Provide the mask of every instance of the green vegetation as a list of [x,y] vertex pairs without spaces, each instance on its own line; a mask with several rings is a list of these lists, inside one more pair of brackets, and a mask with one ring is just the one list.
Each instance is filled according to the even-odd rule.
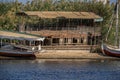
[[[13,0],[12,0],[8,2],[3,1],[5,2],[0,2],[0,29],[15,30],[17,29],[17,23],[20,21],[20,17],[18,17],[14,14],[17,12],[22,11],[88,11],[93,12],[101,16],[104,20],[102,25],[100,26],[103,26],[102,31],[103,31],[102,34],[105,34],[107,29],[109,28],[105,26],[108,26],[109,20],[110,20],[114,5],[112,4],[111,6],[109,3],[105,5],[103,3],[99,2],[97,3],[93,1],[93,2],[80,2],[80,0],[32,0],[31,2],[29,1],[26,3],[24,4],[17,1],[19,0],[17,0],[13,2]],[[25,21],[29,22],[29,21],[27,18]]]

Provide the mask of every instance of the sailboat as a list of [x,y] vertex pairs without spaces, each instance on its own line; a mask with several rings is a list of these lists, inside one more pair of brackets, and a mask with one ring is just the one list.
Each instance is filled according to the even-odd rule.
[[[119,20],[118,22],[119,17],[118,14],[119,10],[118,12],[119,8],[118,10],[119,6],[119,2],[117,0],[116,3],[116,7],[115,5],[116,9],[116,25],[115,30],[116,28],[115,37],[115,46],[111,46],[104,43],[102,43],[101,47],[103,54],[110,56],[116,57],[120,57],[120,39],[118,35],[118,27],[119,25],[118,24]],[[109,32],[111,28],[111,26],[108,31],[108,34]],[[108,35],[107,36],[108,38]],[[106,37],[106,39],[107,39],[107,38]],[[118,44],[119,44],[119,45],[118,46]]]

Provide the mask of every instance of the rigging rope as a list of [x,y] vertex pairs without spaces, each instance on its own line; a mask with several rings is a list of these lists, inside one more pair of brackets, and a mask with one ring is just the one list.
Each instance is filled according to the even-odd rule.
[[105,41],[108,41],[108,37],[111,29],[112,29],[112,25],[114,20],[113,21],[114,14],[112,14],[112,17],[110,21],[111,22],[110,25],[109,29],[107,33]]

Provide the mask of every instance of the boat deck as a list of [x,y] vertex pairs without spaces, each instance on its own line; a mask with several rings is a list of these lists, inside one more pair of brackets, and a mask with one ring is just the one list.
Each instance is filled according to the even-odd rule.
[[30,54],[34,52],[30,51],[27,51],[26,49],[26,51],[21,48],[22,49],[16,49],[11,45],[8,45],[4,46],[0,48],[0,52],[5,52],[14,54],[18,53],[16,54],[27,54],[25,53]]
[[4,50],[0,49],[0,52],[8,52],[14,54],[18,53],[19,54],[32,54],[34,52],[28,52],[15,50],[6,50],[8,49]]

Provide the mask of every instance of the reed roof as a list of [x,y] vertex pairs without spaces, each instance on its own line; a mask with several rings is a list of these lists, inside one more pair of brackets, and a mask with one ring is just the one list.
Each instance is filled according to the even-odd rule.
[[92,12],[72,12],[68,11],[70,12],[64,11],[27,11],[25,12],[20,12],[22,15],[22,13],[29,16],[37,16],[41,18],[67,18],[80,19],[97,19],[102,18],[100,16]]

